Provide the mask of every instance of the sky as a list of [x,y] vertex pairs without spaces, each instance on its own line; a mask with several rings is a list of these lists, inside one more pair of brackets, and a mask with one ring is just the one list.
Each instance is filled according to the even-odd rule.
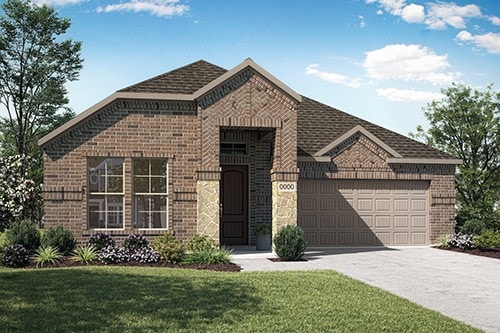
[[83,42],[82,55],[84,62],[79,81],[67,84],[71,107],[77,114],[122,88],[202,59],[230,70],[248,57],[298,93],[405,135],[412,131],[419,125],[428,126],[423,109],[430,101],[443,98],[441,90],[456,81],[482,91],[492,82],[496,91],[500,90],[500,0],[443,1],[431,0],[256,0],[252,1],[186,0],[36,0],[37,4],[54,5],[60,16],[71,18],[72,26],[64,37]]

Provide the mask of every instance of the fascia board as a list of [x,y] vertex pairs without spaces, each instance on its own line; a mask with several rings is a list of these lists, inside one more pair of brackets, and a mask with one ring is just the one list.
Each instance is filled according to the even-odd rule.
[[415,158],[388,158],[388,163],[391,164],[433,164],[454,165],[459,165],[463,163],[464,162],[460,159],[435,159]]

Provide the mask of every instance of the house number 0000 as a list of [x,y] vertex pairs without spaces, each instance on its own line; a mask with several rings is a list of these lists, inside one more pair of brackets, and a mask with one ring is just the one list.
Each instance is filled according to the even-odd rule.
[[296,190],[296,183],[294,182],[279,182],[278,185],[278,190],[282,192],[295,192]]

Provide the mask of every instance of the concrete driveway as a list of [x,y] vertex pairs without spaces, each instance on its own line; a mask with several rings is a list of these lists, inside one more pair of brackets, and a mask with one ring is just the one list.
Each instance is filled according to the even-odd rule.
[[309,249],[304,257],[308,261],[287,263],[281,262],[273,262],[268,259],[273,253],[260,253],[253,251],[235,250],[234,261],[246,271],[331,269],[408,299],[427,308],[433,309],[445,315],[489,332],[500,332],[500,260],[435,249],[427,247],[393,247],[391,248],[355,248]]

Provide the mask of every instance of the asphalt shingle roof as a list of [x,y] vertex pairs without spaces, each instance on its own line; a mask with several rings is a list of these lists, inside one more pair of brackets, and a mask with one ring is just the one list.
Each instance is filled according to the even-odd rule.
[[[329,106],[303,96],[303,99],[297,110],[298,154],[302,156],[312,155],[359,124],[405,158],[453,159],[453,156],[432,148],[426,145],[384,128]],[[120,92],[166,93],[179,94],[192,94],[228,71],[227,70],[203,60],[182,67],[130,86],[119,91]]]
[[198,61],[138,83],[120,90],[119,92],[165,93],[178,94],[192,94],[220,76],[227,72],[227,70],[203,60]]
[[455,157],[404,136],[334,108],[303,96],[302,104],[299,104],[297,118],[299,155],[312,155],[359,124],[405,158],[453,159]]

